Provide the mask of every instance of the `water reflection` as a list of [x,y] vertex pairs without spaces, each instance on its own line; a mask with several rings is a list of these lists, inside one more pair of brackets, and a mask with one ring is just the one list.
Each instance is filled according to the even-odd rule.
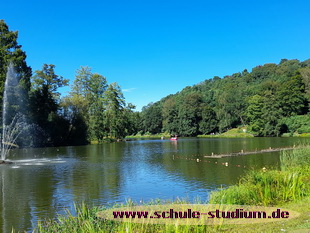
[[11,152],[11,158],[14,164],[0,167],[0,226],[3,232],[10,232],[13,225],[16,230],[30,230],[35,226],[37,219],[52,218],[63,212],[66,207],[73,211],[73,204],[83,201],[97,205],[118,202],[124,202],[126,198],[131,198],[136,201],[148,201],[155,198],[170,199],[187,197],[192,200],[199,196],[203,201],[207,200],[210,191],[220,187],[236,183],[247,169],[275,166],[279,166],[279,153],[273,153],[214,159],[208,159],[203,156],[213,153],[222,153],[237,152],[241,150],[250,151],[263,148],[291,146],[297,143],[300,139],[266,138],[255,138],[253,139],[181,139],[177,141],[161,140],[141,140],[90,146],[15,150]]

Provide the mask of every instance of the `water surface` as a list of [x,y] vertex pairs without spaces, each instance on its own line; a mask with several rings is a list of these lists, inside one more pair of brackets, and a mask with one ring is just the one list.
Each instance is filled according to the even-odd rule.
[[130,198],[137,202],[142,201],[146,202],[156,198],[173,200],[177,198],[186,198],[192,201],[197,198],[207,202],[210,191],[237,183],[238,179],[249,169],[260,169],[264,167],[279,167],[279,152],[216,159],[204,158],[205,155],[244,151],[253,151],[262,149],[292,146],[301,142],[305,143],[308,139],[289,138],[267,138],[223,139],[219,138],[207,139],[186,138],[177,141],[161,140],[136,140],[124,142],[74,147],[44,148],[12,150],[9,158],[15,163],[11,165],[0,165],[0,226],[3,232],[10,232],[13,227],[18,230],[30,230],[35,227],[38,219],[49,218],[55,218],[58,213],[64,213],[64,209],[73,210],[74,203],[86,202],[95,205],[101,205],[125,201]]

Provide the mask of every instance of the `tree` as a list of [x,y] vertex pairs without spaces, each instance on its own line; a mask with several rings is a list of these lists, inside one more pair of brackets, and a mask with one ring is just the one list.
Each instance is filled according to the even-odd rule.
[[163,104],[162,110],[163,122],[163,130],[169,132],[169,133],[174,135],[179,133],[178,124],[179,126],[178,111],[178,107],[175,99],[177,98],[173,97],[169,97]]
[[78,101],[77,110],[76,110],[83,119],[87,127],[87,131],[89,140],[93,140],[102,141],[103,137],[106,136],[107,128],[105,121],[106,99],[107,82],[106,78],[99,74],[93,74],[90,67],[81,67],[78,71],[77,69],[76,75],[70,96],[71,96],[72,100]]
[[85,100],[89,100],[91,93],[90,95],[90,90],[89,85],[91,78],[93,74],[90,67],[86,66],[87,67],[82,67],[76,71],[76,74],[73,86],[72,87],[72,94],[75,95],[82,96]]
[[88,137],[89,140],[94,140],[101,142],[106,137],[116,139],[120,139],[126,136],[129,132],[133,132],[133,119],[132,110],[134,107],[132,104],[126,105],[122,91],[117,83],[112,83],[108,85],[105,77],[99,74],[93,74],[90,67],[81,67],[76,73],[76,77],[69,98],[76,101],[77,105],[77,109],[75,109],[76,115],[82,117],[87,127]]
[[138,133],[141,129],[141,124],[140,126],[141,119],[140,114],[141,113],[137,112],[132,111],[137,107],[129,102],[124,109],[124,126],[126,135],[133,135]]
[[266,95],[264,98],[264,103],[263,112],[262,119],[263,117],[265,123],[264,126],[261,131],[262,131],[262,136],[279,136],[282,132],[282,125],[280,120],[283,118],[283,113],[280,107],[279,101],[277,99],[275,95]]
[[61,76],[56,75],[54,69],[55,69],[55,65],[51,64],[50,65],[44,64],[42,68],[42,70],[39,70],[35,71],[35,75],[32,79],[32,88],[34,91],[39,90],[47,89],[47,90],[56,101],[58,101],[60,96],[60,92],[57,92],[58,88],[63,87],[68,85],[69,80],[65,79]]
[[60,97],[60,93],[57,92],[58,88],[68,85],[68,80],[62,77],[55,74],[54,70],[55,66],[51,65],[43,64],[42,70],[34,72],[37,73],[32,78],[32,87],[30,95],[30,101],[32,118],[33,122],[39,125],[45,132],[48,136],[46,143],[54,145],[60,145],[64,140],[63,134],[65,134],[68,127],[67,122],[58,114]]
[[87,101],[89,105],[89,127],[91,138],[93,138],[99,141],[101,141],[105,135],[105,130],[106,132],[107,127],[105,124],[105,119],[104,112],[106,109],[106,97],[107,83],[106,78],[101,75],[97,74],[92,74],[89,81],[88,86],[89,93],[88,93],[87,97]]
[[157,102],[157,104],[149,103],[147,106],[143,107],[142,111],[143,121],[144,132],[147,133],[156,134],[161,133],[162,127],[162,113],[161,108]]
[[295,75],[296,75],[296,71],[300,68],[301,64],[300,64],[299,60],[295,59],[290,60],[282,59],[280,63],[277,68],[277,75],[279,79],[279,76],[286,77],[291,77]]
[[198,134],[199,130],[199,123],[201,120],[201,111],[202,97],[200,94],[196,93],[189,93],[188,95],[184,96],[182,100],[182,104],[180,105],[178,114],[179,124],[179,134],[183,136],[193,136]]
[[201,120],[199,123],[199,130],[201,133],[207,135],[205,134],[213,133],[217,131],[217,125],[218,121],[216,118],[216,114],[214,110],[206,104],[203,104],[201,108]]
[[56,91],[60,87],[68,85],[68,80],[60,76],[56,75],[54,71],[55,65],[50,65],[44,64],[41,70],[35,71],[35,76],[32,77],[31,101],[32,107],[32,112],[36,122],[43,126],[48,120],[49,113],[55,112],[54,113],[58,110],[60,93]]
[[76,95],[74,96],[70,95],[63,98],[62,99],[60,105],[62,112],[62,116],[67,120],[69,124],[68,131],[66,135],[66,141],[68,145],[81,145],[86,144],[88,143],[87,132],[87,128],[86,121],[82,113],[84,112],[87,107],[84,100],[78,96]]
[[126,129],[125,127],[126,123],[124,120],[126,111],[124,111],[125,104],[125,100],[121,90],[118,84],[114,82],[109,85],[105,93],[106,103],[105,120],[108,131],[108,135],[109,137],[118,139],[122,138],[126,136]]
[[277,66],[276,64],[270,63],[271,64],[266,64],[262,66],[258,66],[253,68],[251,73],[251,77],[255,80],[260,82],[266,79],[270,78],[275,75]]
[[242,117],[245,109],[244,90],[245,89],[244,85],[238,85],[235,81],[231,81],[225,84],[217,91],[217,95],[216,99],[217,101],[217,105],[215,109],[217,114],[218,124],[220,132],[228,129],[232,127],[235,127],[239,124],[244,122]]
[[278,93],[278,97],[281,108],[283,112],[283,116],[289,116],[303,114],[305,113],[306,106],[305,91],[305,86],[303,82],[302,83],[302,78],[300,74],[297,75],[292,77],[287,81],[283,83],[279,89]]
[[253,95],[255,96],[251,96],[248,100],[248,104],[245,115],[246,115],[247,120],[250,125],[250,130],[254,131],[255,132],[259,135],[262,135],[262,131],[264,127],[265,123],[264,118],[263,120],[263,116],[264,98],[259,95]]
[[30,78],[32,74],[31,68],[27,65],[26,60],[26,54],[21,48],[22,46],[17,43],[18,34],[17,30],[16,32],[10,31],[8,25],[3,21],[5,20],[0,20],[0,103],[2,103],[4,89],[4,85],[9,64],[12,63],[15,69],[16,74],[18,77],[19,83],[22,88],[23,94],[24,106],[28,106],[28,92],[30,89]]
[[[308,109],[307,109],[309,112],[310,96],[310,67],[304,67],[306,68],[302,68],[300,71],[304,85],[305,85],[305,96],[307,103],[308,101],[308,107],[307,105]],[[310,64],[310,59],[308,60],[309,62]]]

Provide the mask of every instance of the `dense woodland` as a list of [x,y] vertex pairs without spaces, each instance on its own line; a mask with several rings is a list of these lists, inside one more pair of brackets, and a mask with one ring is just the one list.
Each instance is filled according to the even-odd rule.
[[310,59],[303,61],[282,59],[279,64],[267,64],[253,68],[250,73],[246,70],[221,78],[216,76],[191,87],[188,86],[178,93],[170,95],[155,103],[144,107],[140,116],[143,126],[142,133],[149,132],[153,134],[163,132],[167,132],[184,136],[195,136],[201,134],[221,133],[235,127],[242,126],[247,126],[248,130],[257,136],[278,136],[284,133],[305,133],[310,132],[310,116],[309,112],[310,90]]
[[20,136],[19,144],[25,146],[43,146],[76,145],[86,144],[92,141],[99,141],[121,139],[128,135],[168,133],[183,136],[196,136],[200,134],[214,134],[223,132],[235,127],[244,126],[256,136],[279,136],[284,133],[310,133],[310,116],[309,112],[310,92],[310,60],[303,61],[282,59],[279,64],[267,64],[253,68],[250,73],[246,70],[221,78],[216,76],[191,87],[187,87],[175,94],[167,96],[155,103],[151,103],[144,107],[141,112],[135,112],[134,104],[126,103],[120,87],[117,83],[109,83],[105,77],[92,71],[90,67],[81,67],[76,72],[75,78],[69,95],[61,97],[58,88],[68,85],[68,80],[55,73],[55,64],[43,64],[42,69],[33,72],[26,62],[26,53],[17,42],[18,32],[10,31],[4,20],[0,20],[0,101],[2,102],[5,81],[9,64],[14,66],[23,92],[15,97],[23,100],[11,105],[11,119],[17,112],[21,113],[28,124]]

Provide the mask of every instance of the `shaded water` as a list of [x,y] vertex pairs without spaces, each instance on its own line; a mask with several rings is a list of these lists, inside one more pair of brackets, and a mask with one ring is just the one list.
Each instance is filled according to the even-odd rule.
[[[209,192],[223,186],[235,184],[245,171],[253,168],[258,169],[265,167],[279,167],[279,152],[214,159],[207,159],[202,156],[213,152],[217,154],[243,151],[252,151],[260,149],[292,146],[300,142],[305,143],[308,139],[286,138],[210,139],[202,139],[190,138],[177,141],[161,140],[139,140],[90,146],[11,150],[10,158],[15,164],[0,166],[0,232],[10,232],[13,225],[16,230],[32,230],[36,225],[36,221],[47,217],[54,218],[59,213],[63,213],[66,208],[73,210],[73,204],[85,201],[90,204],[99,205],[118,202],[125,202],[129,197],[135,201],[147,201],[158,198],[171,200],[179,197],[193,200],[198,197],[203,201],[207,201]],[[198,157],[201,162],[196,162]]]

